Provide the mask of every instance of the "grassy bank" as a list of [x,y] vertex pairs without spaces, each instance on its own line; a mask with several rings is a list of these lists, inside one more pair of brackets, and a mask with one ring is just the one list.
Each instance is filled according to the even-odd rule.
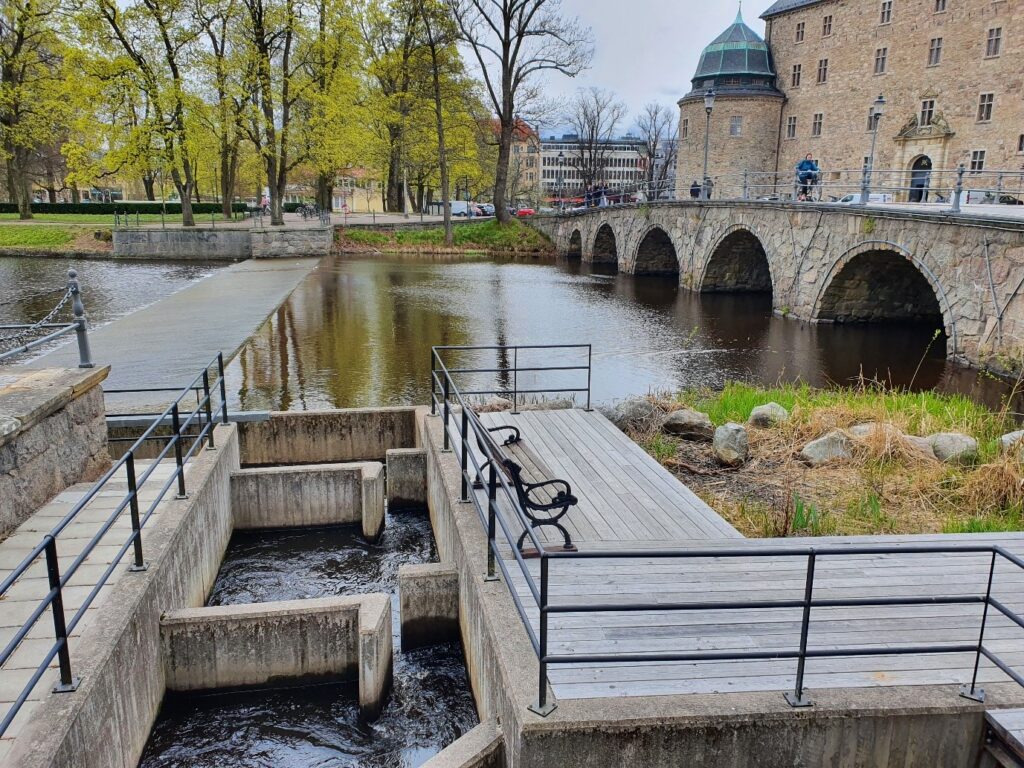
[[385,229],[341,228],[336,231],[336,248],[345,251],[440,252],[457,251],[526,254],[554,254],[553,245],[542,234],[518,221],[512,221],[503,225],[493,219],[477,224],[457,224],[454,228],[454,249],[448,249],[444,244],[444,227],[415,228],[389,230]]
[[[102,214],[72,213],[34,213],[30,223],[55,223],[92,225],[109,227],[113,225],[114,216],[108,213]],[[140,213],[138,217],[138,223],[158,223],[162,220],[160,213]],[[181,214],[167,214],[163,219],[169,224],[181,224]],[[15,213],[0,213],[0,221],[19,221],[19,216]],[[210,221],[210,214],[196,214],[195,218],[197,222]],[[136,221],[136,214],[130,214],[130,220],[133,225]],[[220,222],[222,218],[218,213],[215,217]]]
[[[958,395],[894,392],[873,388],[821,390],[799,385],[764,388],[731,383],[722,392],[690,391],[657,400],[665,411],[686,406],[707,413],[716,426],[732,421],[745,424],[753,407],[775,401],[790,411],[790,420],[768,429],[748,427],[750,459],[736,470],[719,467],[707,443],[686,442],[654,430],[633,436],[653,455],[747,536],[968,532],[1024,530],[1024,466],[1015,451],[1002,456],[997,438],[1018,428],[1008,412],[995,412]],[[831,431],[868,423],[887,423],[899,430],[878,430],[869,438],[855,441],[852,458],[810,468],[797,457],[803,445]],[[978,440],[978,458],[969,465],[947,464],[914,450],[900,434],[925,436],[940,432],[961,432]]]
[[[16,255],[20,253],[56,253],[103,254],[107,253],[112,249],[109,227],[88,228],[70,225],[65,227],[48,224],[0,224],[0,252],[4,255]],[[95,233],[99,231],[103,236],[98,240]]]

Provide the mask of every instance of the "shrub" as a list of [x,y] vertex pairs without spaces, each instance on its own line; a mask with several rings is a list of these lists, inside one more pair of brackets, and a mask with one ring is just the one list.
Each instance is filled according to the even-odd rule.
[[[46,203],[34,204],[30,207],[33,213],[112,215],[116,213],[141,213],[160,214],[162,210],[169,214],[181,214],[181,203],[165,203],[144,201],[140,202],[92,203]],[[192,203],[193,214],[221,213],[222,203]],[[0,203],[0,213],[18,213],[18,206],[13,203]],[[234,202],[231,209],[237,212],[246,210],[246,203]]]

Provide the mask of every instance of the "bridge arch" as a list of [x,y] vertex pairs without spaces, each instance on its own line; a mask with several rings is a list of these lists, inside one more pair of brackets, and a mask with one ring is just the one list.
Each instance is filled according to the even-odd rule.
[[680,270],[677,250],[671,238],[663,228],[657,225],[653,225],[646,230],[639,240],[632,262],[633,267],[632,272],[636,275],[678,275]]
[[618,264],[618,240],[614,230],[609,222],[603,222],[597,229],[593,244],[592,255],[592,261],[596,263]]
[[774,284],[770,263],[760,237],[745,225],[733,225],[722,235],[711,249],[704,263],[703,273],[699,282],[700,292],[772,293]]
[[574,229],[571,233],[568,241],[568,245],[566,251],[568,258],[573,259],[580,259],[582,256],[582,246],[583,240],[581,232],[579,229]]
[[956,324],[947,293],[932,270],[903,246],[887,241],[867,241],[848,250],[836,260],[822,282],[814,305],[812,319],[836,322],[933,321],[941,325],[947,336],[949,350],[957,351]]

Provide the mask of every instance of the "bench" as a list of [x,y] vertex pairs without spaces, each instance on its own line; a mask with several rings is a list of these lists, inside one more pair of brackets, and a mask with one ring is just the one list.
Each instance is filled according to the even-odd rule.
[[[484,427],[473,413],[476,430],[478,447],[485,457],[492,456],[497,460],[497,468],[514,488],[520,505],[529,520],[530,528],[553,527],[563,535],[563,551],[577,551],[566,528],[562,525],[561,520],[579,501],[572,493],[571,485],[565,480],[547,478],[547,471],[522,445],[521,431],[515,426]],[[517,547],[524,556],[538,556],[538,552],[522,549],[530,529],[525,529],[517,541]],[[505,432],[509,434],[500,444],[494,435]],[[473,484],[475,488],[483,487],[482,477]],[[490,462],[489,458],[481,467],[481,473]]]

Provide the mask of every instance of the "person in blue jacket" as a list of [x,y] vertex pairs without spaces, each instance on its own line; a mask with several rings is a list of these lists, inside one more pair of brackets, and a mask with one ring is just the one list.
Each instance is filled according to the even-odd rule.
[[819,166],[813,158],[810,152],[796,166],[797,177],[799,185],[799,199],[804,200],[808,199],[812,187],[817,183],[820,172]]

